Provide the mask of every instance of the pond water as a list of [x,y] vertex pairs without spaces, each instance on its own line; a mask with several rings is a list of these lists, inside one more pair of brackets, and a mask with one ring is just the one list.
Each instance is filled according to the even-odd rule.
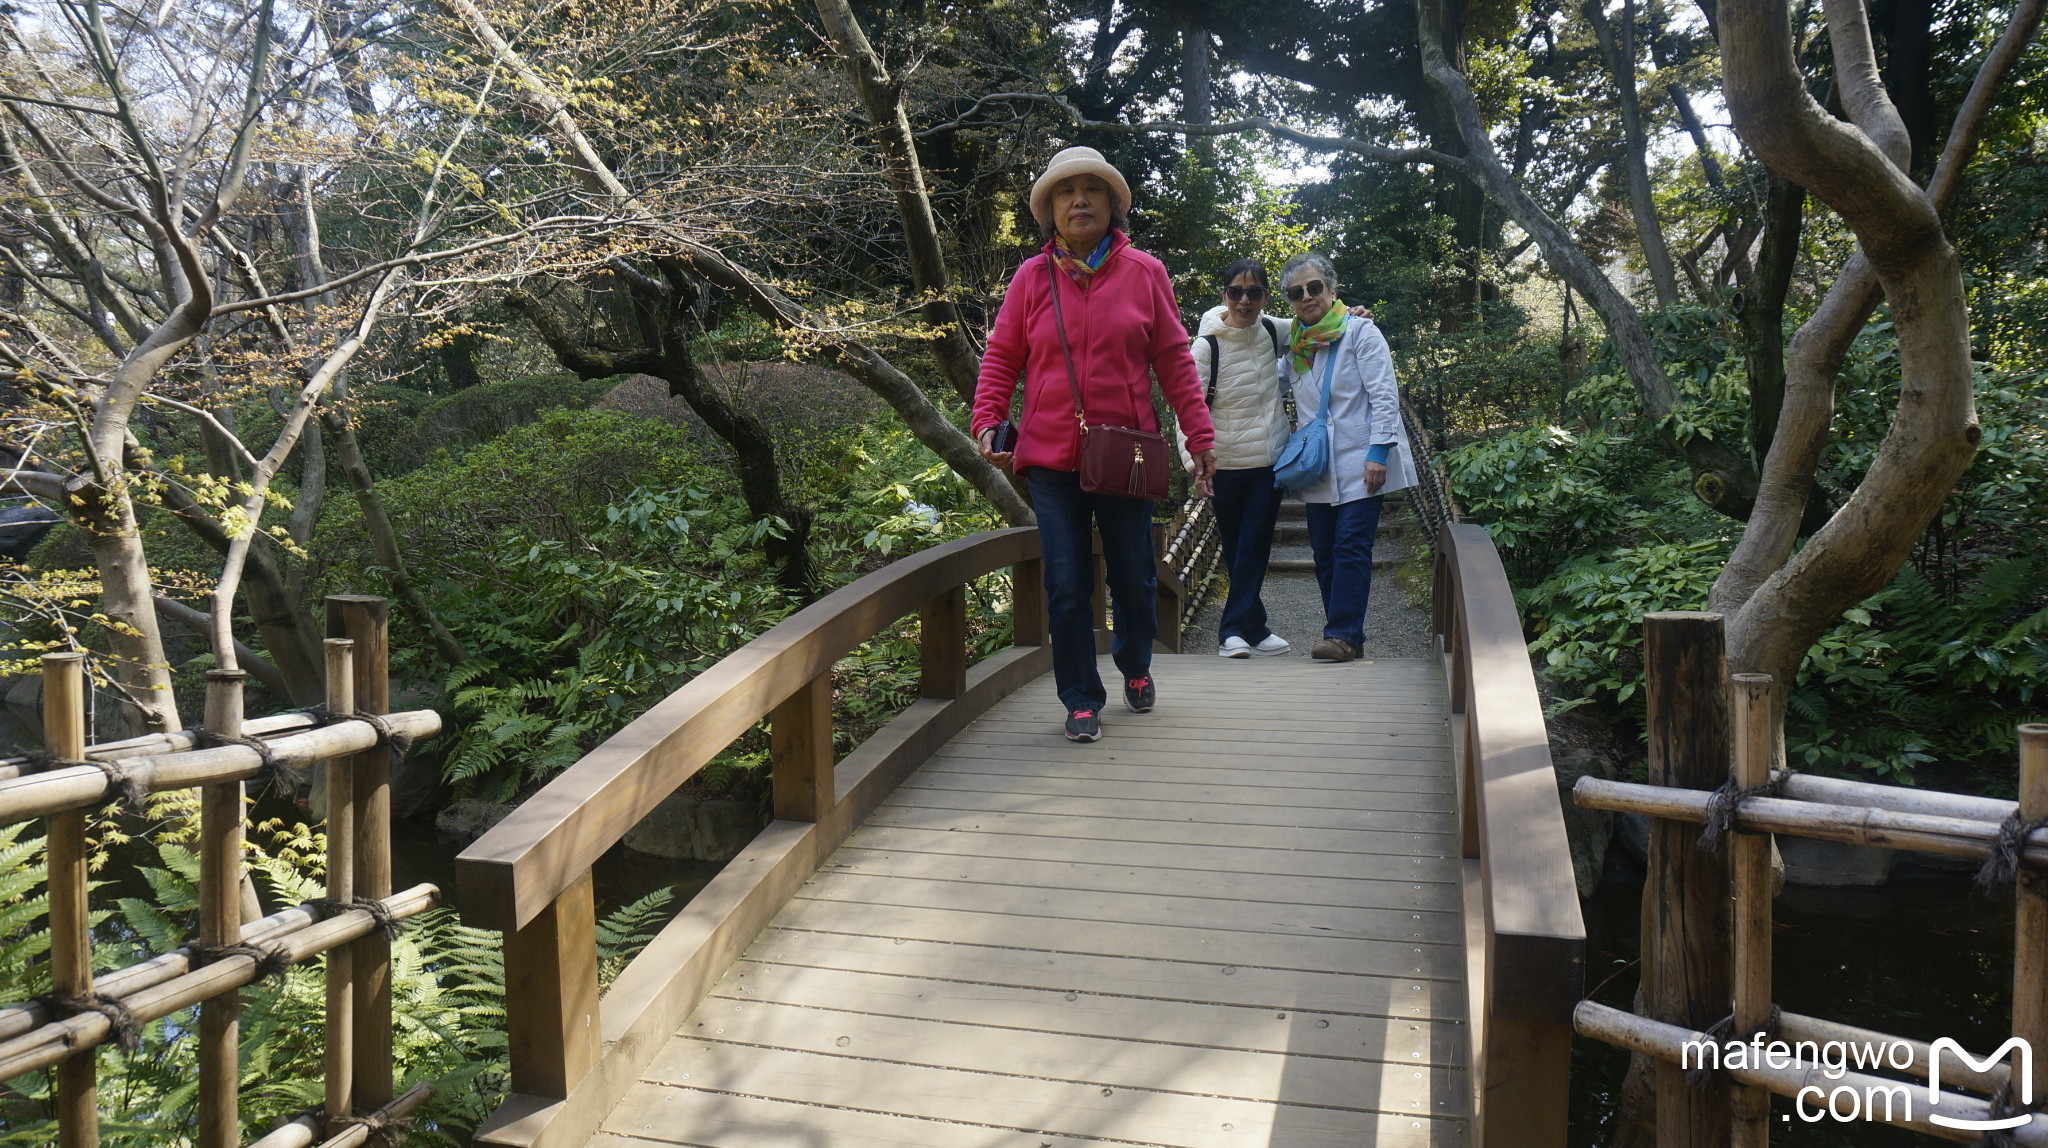
[[[679,910],[722,869],[724,863],[671,860],[631,851],[620,845],[607,852],[592,866],[598,917],[666,886],[675,892],[669,911]],[[394,889],[404,889],[421,882],[430,882],[442,890],[442,904],[459,908],[460,896],[453,859],[466,846],[437,832],[431,815],[395,822],[392,829]]]
[[[1969,876],[1903,864],[1888,885],[1874,889],[1788,888],[1776,903],[1773,958],[1774,1000],[1788,1011],[1924,1040],[1951,1035],[1969,1049],[1988,1052],[2009,1035],[2014,915],[2010,899],[1995,902],[1973,892]],[[1628,872],[1615,865],[1585,908],[1588,937],[1587,985],[1602,1004],[1629,1010],[1636,990],[1642,884],[1640,872]],[[1573,1047],[1571,1137],[1572,1148],[1604,1148],[1609,1139],[1629,1054],[1595,1041],[1576,1037]],[[1772,1143],[1780,1148],[1905,1148],[1934,1142],[1923,1136],[1877,1124],[1786,1121],[1792,1102],[1777,1097],[1773,1109]]]

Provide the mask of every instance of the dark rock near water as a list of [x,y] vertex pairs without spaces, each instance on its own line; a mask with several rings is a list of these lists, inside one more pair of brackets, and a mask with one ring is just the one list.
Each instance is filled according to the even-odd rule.
[[477,799],[460,799],[442,809],[435,817],[435,829],[443,835],[466,843],[475,840],[501,821],[517,807],[513,804],[489,802]]
[[1580,777],[1591,776],[1611,781],[1618,773],[1613,762],[1594,750],[1553,744],[1552,761],[1556,774],[1578,892],[1582,899],[1590,896],[1599,883],[1607,850],[1614,832],[1615,815],[1607,811],[1584,809],[1572,800],[1572,789]]
[[717,798],[702,799],[680,791],[667,798],[623,838],[628,850],[676,860],[725,861],[739,854],[767,823],[757,802]]
[[40,505],[23,505],[0,509],[0,557],[15,563],[25,562],[29,554],[62,519],[55,513]]

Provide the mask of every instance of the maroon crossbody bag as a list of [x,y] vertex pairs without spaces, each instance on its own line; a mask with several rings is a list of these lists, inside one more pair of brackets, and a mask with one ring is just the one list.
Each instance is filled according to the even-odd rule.
[[1065,331],[1055,276],[1061,273],[1050,253],[1046,254],[1052,306],[1071,389],[1080,433],[1079,486],[1085,492],[1149,501],[1164,501],[1168,492],[1168,459],[1165,439],[1159,434],[1130,427],[1088,423],[1072,355]]

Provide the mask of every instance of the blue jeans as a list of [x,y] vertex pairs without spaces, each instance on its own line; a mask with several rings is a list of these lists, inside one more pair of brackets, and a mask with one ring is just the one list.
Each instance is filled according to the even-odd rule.
[[1325,637],[1345,641],[1357,652],[1363,648],[1363,627],[1372,576],[1372,553],[1384,495],[1379,495],[1334,505],[1311,503],[1306,506],[1307,527],[1326,616]]
[[1230,584],[1218,627],[1218,645],[1235,636],[1254,646],[1271,636],[1261,592],[1272,549],[1276,519],[1283,492],[1275,483],[1272,468],[1218,470],[1214,477],[1214,508],[1219,524],[1224,562]]
[[1068,711],[1101,710],[1108,697],[1097,667],[1092,605],[1093,569],[1091,527],[1100,527],[1113,620],[1112,658],[1126,681],[1148,676],[1157,625],[1157,593],[1150,502],[1082,492],[1077,473],[1031,468],[1026,472],[1040,535],[1055,686]]

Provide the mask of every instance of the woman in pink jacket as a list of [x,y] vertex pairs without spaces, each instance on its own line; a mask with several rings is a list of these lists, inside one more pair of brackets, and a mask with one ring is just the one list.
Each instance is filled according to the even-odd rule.
[[[1114,619],[1112,657],[1123,678],[1125,702],[1133,712],[1148,712],[1156,699],[1149,663],[1157,627],[1151,502],[1083,491],[1079,482],[1080,430],[1062,342],[1062,326],[1088,421],[1158,432],[1150,396],[1155,375],[1185,434],[1198,494],[1207,497],[1214,465],[1213,430],[1169,278],[1160,261],[1132,247],[1123,229],[1130,204],[1130,189],[1121,174],[1091,147],[1061,150],[1034,184],[1030,205],[1047,243],[1013,277],[988,339],[971,424],[984,456],[999,467],[1013,465],[1028,480],[1041,537],[1056,688],[1068,714],[1065,730],[1069,740],[1096,742],[1107,694],[1097,667],[1090,601],[1092,586],[1091,525],[1100,530]],[[1025,381],[1024,409],[1013,451],[996,451],[993,438],[997,425],[1008,418],[1020,373]],[[1057,319],[1050,292],[1060,293]]]

